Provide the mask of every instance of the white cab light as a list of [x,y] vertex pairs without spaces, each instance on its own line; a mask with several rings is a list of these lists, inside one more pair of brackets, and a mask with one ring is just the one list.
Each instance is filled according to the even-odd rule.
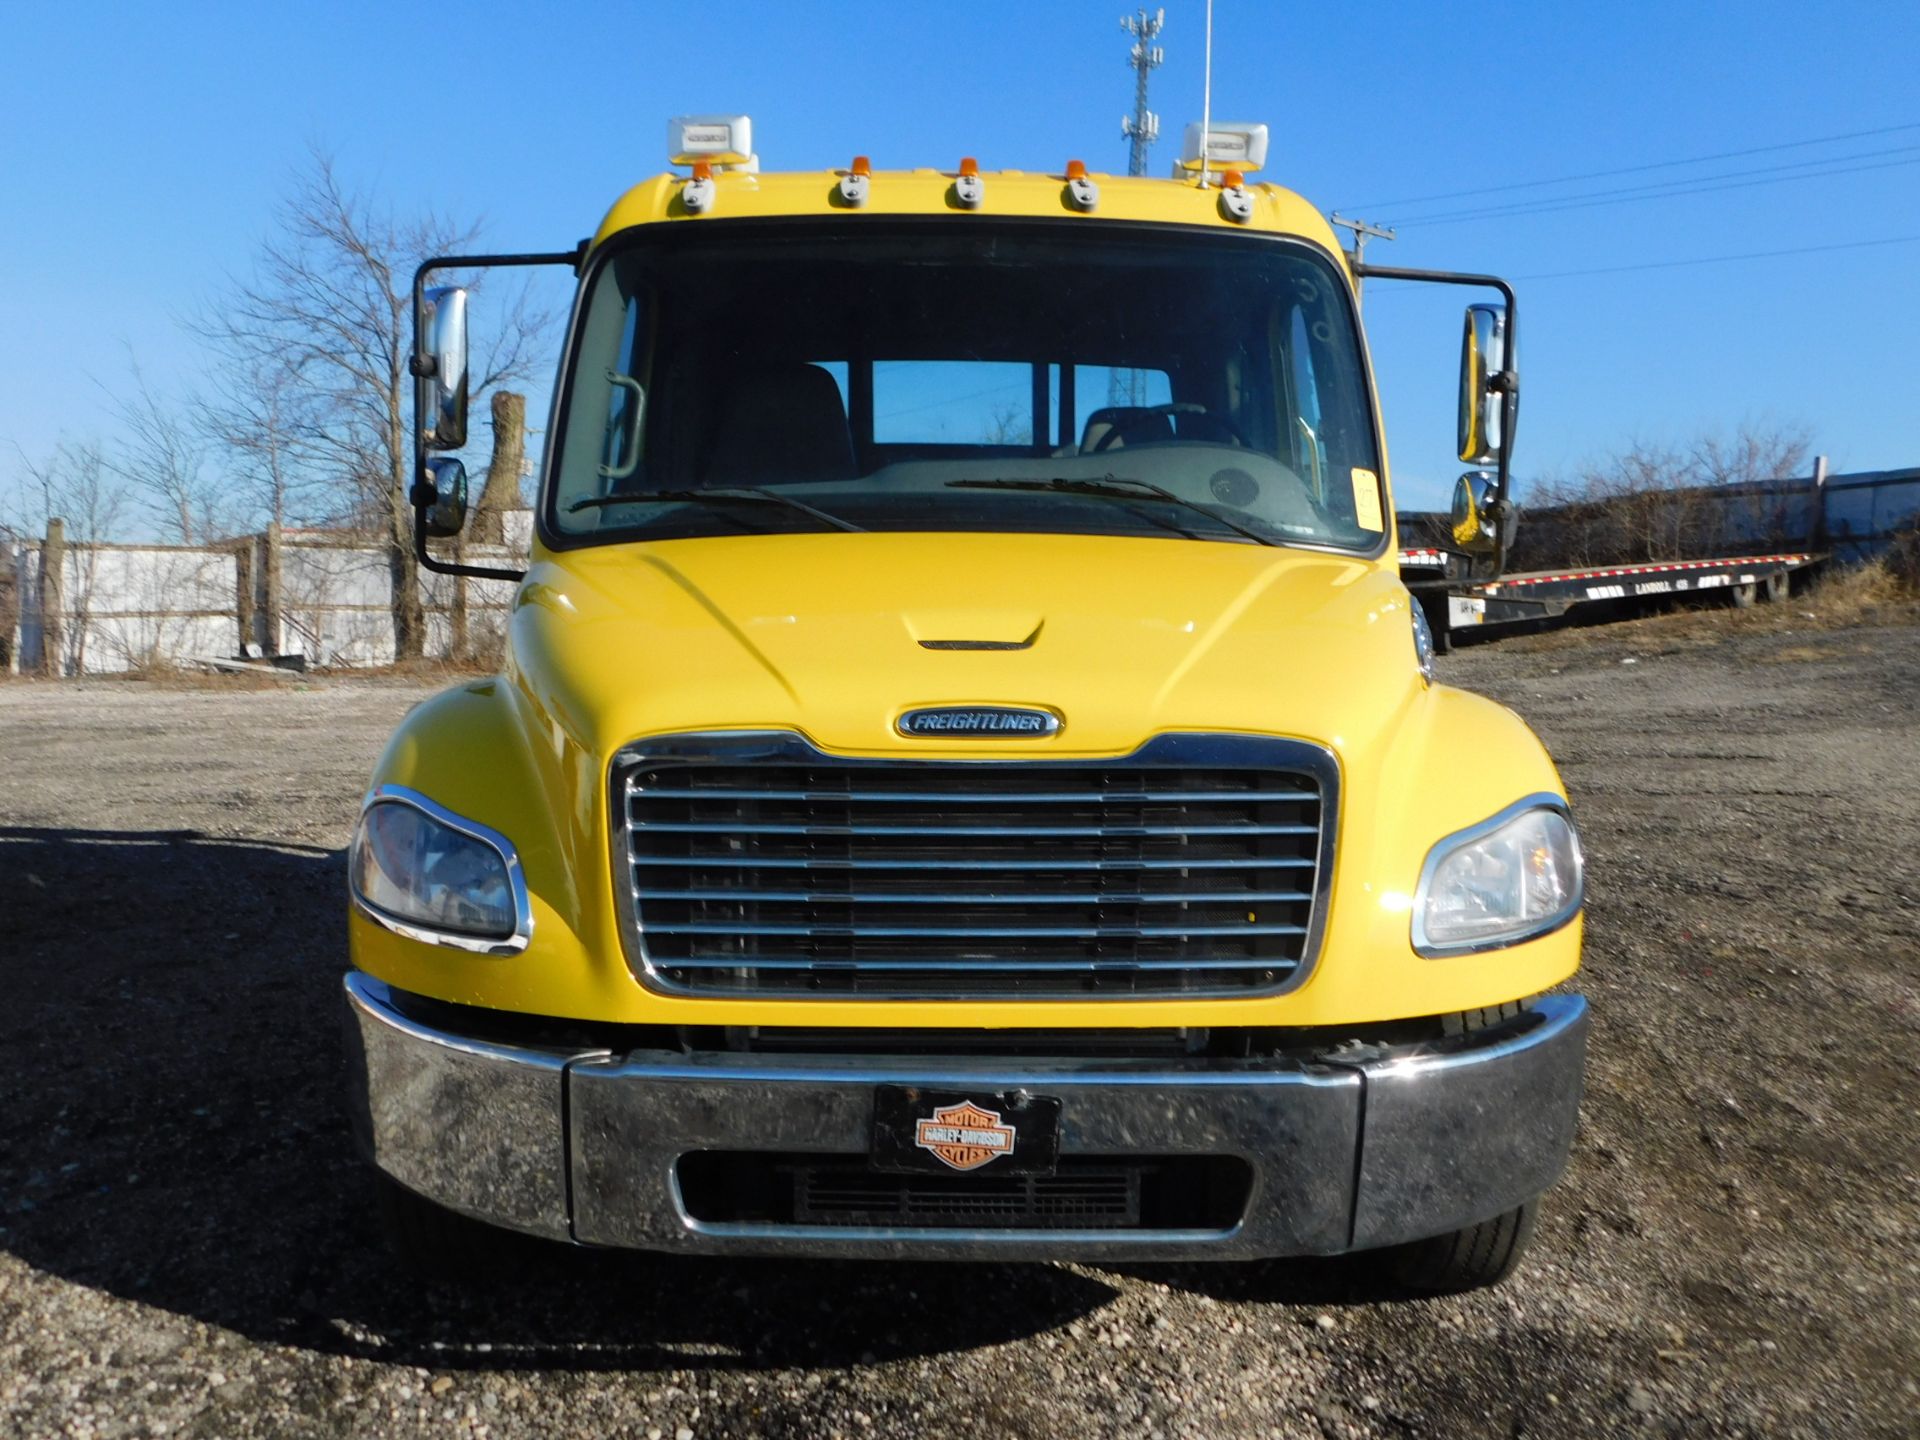
[[756,168],[757,160],[753,153],[751,119],[745,115],[701,115],[675,117],[668,122],[668,150],[671,164],[687,166],[703,160],[722,168]]
[[[1268,150],[1269,130],[1266,124],[1214,122],[1207,131],[1205,154],[1206,168],[1211,172],[1230,169],[1249,174],[1265,165]],[[1202,125],[1198,122],[1188,123],[1184,133],[1180,169],[1186,172],[1198,172],[1202,167]]]

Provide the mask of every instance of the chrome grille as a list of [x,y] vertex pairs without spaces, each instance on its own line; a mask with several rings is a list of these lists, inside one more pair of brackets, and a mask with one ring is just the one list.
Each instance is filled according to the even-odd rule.
[[1330,856],[1336,773],[1324,750],[1246,736],[1164,736],[1124,760],[947,762],[852,760],[825,755],[792,736],[685,737],[624,756],[614,773],[624,869],[633,894],[629,940],[651,984],[678,991],[836,996],[1116,996],[1271,992],[1299,979],[1312,956]]

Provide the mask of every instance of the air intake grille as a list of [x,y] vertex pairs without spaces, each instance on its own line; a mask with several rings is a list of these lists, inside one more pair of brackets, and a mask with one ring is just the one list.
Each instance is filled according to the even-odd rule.
[[1253,1169],[1243,1158],[1220,1155],[1144,1156],[1062,1156],[1053,1175],[889,1173],[872,1170],[864,1156],[700,1151],[679,1156],[676,1169],[680,1192],[689,1216],[705,1224],[855,1228],[958,1228],[987,1232],[1073,1229],[1227,1231],[1243,1221],[1252,1187]]
[[747,755],[717,736],[712,753],[698,754],[690,740],[631,761],[615,773],[638,946],[651,980],[665,988],[695,992],[863,996],[1120,996],[1271,991],[1288,983],[1309,959],[1331,823],[1331,764],[1276,765],[1278,746],[1295,762],[1324,756],[1307,746],[1230,737],[1165,737],[1126,761],[1094,764],[846,761],[788,739]]
[[794,1176],[795,1223],[833,1225],[969,1226],[983,1228],[1086,1228],[1131,1227],[1139,1224],[1140,1168],[1068,1167],[1055,1176],[958,1176],[878,1174],[856,1164],[797,1167]]

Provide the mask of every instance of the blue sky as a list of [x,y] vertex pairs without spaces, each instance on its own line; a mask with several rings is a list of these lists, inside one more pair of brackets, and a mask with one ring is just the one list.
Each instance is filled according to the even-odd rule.
[[[828,167],[864,152],[881,168],[980,159],[984,167],[1125,169],[1118,120],[1132,100],[1115,0],[1037,3],[664,6],[606,0],[553,20],[525,4],[284,6],[171,4],[10,6],[0,58],[0,336],[0,496],[14,482],[14,453],[112,429],[99,385],[123,375],[129,347],[160,389],[189,388],[202,358],[177,322],[246,266],[311,144],[332,151],[346,177],[395,201],[483,217],[501,248],[563,248],[590,230],[620,189],[663,167],[664,118],[687,111],[748,110],[767,168]],[[1525,391],[1518,468],[1522,475],[1559,471],[1635,437],[1667,442],[1751,420],[1804,424],[1841,470],[1920,464],[1920,242],[1589,276],[1565,273],[1920,235],[1920,128],[1608,179],[1419,204],[1390,202],[1920,123],[1920,8],[1912,4],[1716,4],[1308,6],[1217,0],[1213,114],[1274,127],[1267,177],[1318,204],[1404,225],[1369,257],[1400,264],[1497,270],[1522,284]],[[1442,503],[1450,461],[1458,293],[1390,295],[1378,286],[1367,307],[1401,506]],[[1795,164],[1836,173],[1548,213],[1421,225],[1418,216]],[[1170,4],[1153,97],[1166,129],[1152,168],[1164,174],[1183,124],[1200,113],[1202,4]]]

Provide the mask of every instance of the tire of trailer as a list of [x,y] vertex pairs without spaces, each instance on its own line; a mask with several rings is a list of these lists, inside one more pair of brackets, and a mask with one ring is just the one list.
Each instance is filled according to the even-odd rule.
[[1783,569],[1767,576],[1760,583],[1758,594],[1761,600],[1770,603],[1778,603],[1788,598],[1790,583],[1789,573]]
[[1746,609],[1754,605],[1758,591],[1758,582],[1749,582],[1734,585],[1729,594],[1733,608]]

